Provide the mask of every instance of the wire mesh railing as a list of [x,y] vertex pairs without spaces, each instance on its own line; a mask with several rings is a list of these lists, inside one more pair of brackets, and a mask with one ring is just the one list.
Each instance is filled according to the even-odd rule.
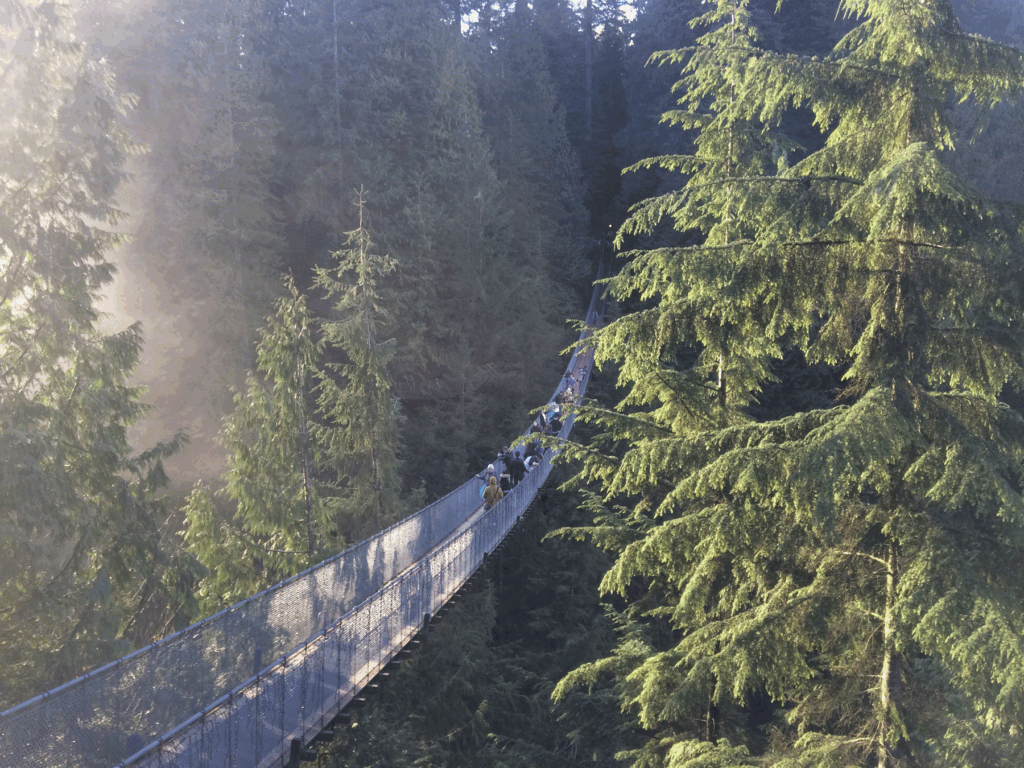
[[157,736],[168,731],[216,697],[239,686],[267,664],[334,623],[441,542],[478,506],[477,482],[471,481],[406,519],[318,565],[178,633],[0,715],[0,765],[52,767],[56,766],[109,767],[124,759]]
[[[550,451],[501,503],[452,536],[480,506],[475,479],[391,527],[308,570],[161,641],[0,714],[0,766],[39,768],[109,768],[116,765],[204,768],[208,766],[284,766],[291,739],[309,740],[361,689],[421,625],[425,614],[433,614],[467,579],[526,509],[550,472]],[[568,363],[581,396],[589,380],[591,354],[575,352]],[[587,311],[587,322],[595,325],[603,312],[597,290]],[[575,420],[570,413],[559,435],[567,438]]]
[[540,489],[551,469],[548,456],[497,505],[340,620],[183,725],[124,763],[125,768],[194,768],[218,766],[286,766],[292,739],[308,744],[422,627],[424,616],[433,614],[458,590],[510,530]]

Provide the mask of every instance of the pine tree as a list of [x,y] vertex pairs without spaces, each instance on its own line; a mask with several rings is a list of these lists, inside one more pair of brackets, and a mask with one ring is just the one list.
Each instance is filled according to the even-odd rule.
[[[517,429],[523,410],[540,403],[547,387],[540,376],[571,339],[563,322],[573,297],[566,286],[577,278],[580,216],[578,170],[554,107],[549,83],[536,95],[541,108],[521,101],[509,106],[531,113],[525,127],[538,133],[518,136],[524,146],[498,160],[485,112],[497,101],[482,97],[492,86],[513,89],[512,74],[499,83],[500,58],[451,33],[451,3],[432,0],[411,5],[393,0],[335,0],[316,4],[300,15],[283,8],[274,24],[289,41],[272,58],[277,81],[272,97],[286,129],[279,144],[288,158],[285,200],[303,231],[318,233],[319,252],[309,249],[308,266],[343,241],[345,231],[356,227],[344,191],[362,186],[374,192],[365,205],[380,248],[403,266],[389,284],[394,291],[397,346],[391,372],[408,421],[405,444],[412,459],[403,466],[406,489],[424,483],[432,496],[447,493]],[[494,35],[499,27],[501,4],[492,3]],[[524,147],[538,147],[544,152],[534,159]],[[557,169],[557,183],[551,185],[551,168]],[[462,9],[467,14],[476,7],[464,2]]]
[[166,481],[161,461],[186,442],[182,435],[135,456],[127,432],[146,410],[141,391],[128,383],[143,341],[138,323],[110,336],[99,332],[96,304],[114,274],[105,254],[121,239],[115,232],[122,216],[112,203],[128,156],[139,150],[122,128],[134,100],[120,92],[111,71],[73,38],[68,8],[60,5],[10,3],[0,17],[2,36],[11,43],[0,56],[0,98],[6,109],[0,132],[0,212],[0,536],[4,553],[0,571],[0,659],[5,678],[0,708],[110,660],[174,627],[188,598],[175,584],[187,585],[191,574],[188,562],[169,553],[162,535],[167,514],[156,493]]
[[251,369],[254,365],[250,312],[254,308],[267,307],[276,278],[270,278],[280,261],[281,233],[268,189],[274,136],[278,128],[260,95],[268,82],[263,58],[252,41],[262,30],[261,7],[248,1],[227,0],[215,6],[169,3],[163,32],[169,63],[185,75],[178,78],[176,98],[186,93],[185,108],[196,136],[190,146],[178,136],[172,138],[180,163],[175,180],[186,187],[175,191],[188,202],[192,243],[184,255],[186,280],[191,267],[209,273],[209,262],[218,262],[226,283],[219,292],[218,306],[230,313],[218,319],[221,327],[237,329],[237,356]]
[[311,393],[317,382],[321,345],[313,341],[313,322],[303,297],[290,279],[286,283],[288,295],[278,301],[276,314],[269,318],[257,346],[257,371],[249,373],[245,392],[235,395],[235,410],[226,420],[220,437],[229,455],[225,487],[217,494],[227,499],[234,512],[232,522],[221,524],[212,494],[204,483],[197,484],[184,510],[187,522],[185,539],[189,549],[210,573],[200,584],[198,593],[205,613],[230,605],[307,568],[344,547],[331,492],[320,481],[324,436],[330,432],[315,424],[310,413]]
[[[858,23],[825,60],[776,55],[754,48],[746,1],[723,0],[699,22],[713,25],[699,47],[663,55],[683,67],[682,107],[665,118],[697,133],[695,155],[659,157],[645,163],[687,173],[684,188],[638,205],[619,236],[648,235],[665,222],[681,234],[663,248],[636,252],[609,288],[617,298],[639,297],[645,304],[598,333],[598,360],[618,362],[626,395],[616,411],[591,413],[626,450],[622,460],[585,448],[583,478],[601,482],[604,496],[592,536],[618,556],[602,587],[628,599],[629,630],[616,657],[579,668],[561,688],[615,673],[627,707],[654,737],[632,756],[636,765],[810,765],[1015,764],[1021,759],[1021,599],[1020,544],[1024,531],[1024,419],[999,398],[1005,387],[1022,385],[1020,232],[950,170],[943,152],[956,147],[950,93],[983,109],[1024,84],[1021,54],[963,33],[946,1],[852,0],[841,5]],[[831,406],[761,423],[747,410],[771,375],[770,362],[788,346],[844,372],[845,388]],[[787,108],[807,104],[826,137],[824,147],[807,154],[775,132]],[[764,694],[776,702],[774,734],[767,743],[746,730],[742,708]]]
[[394,323],[385,280],[396,269],[395,259],[377,254],[364,218],[366,200],[362,192],[358,193],[359,227],[347,233],[349,248],[334,252],[335,267],[317,270],[316,284],[334,301],[333,318],[323,323],[324,342],[344,356],[344,360],[327,366],[338,378],[324,377],[318,388],[318,404],[321,414],[334,428],[323,436],[327,462],[336,473],[348,515],[347,527],[354,539],[379,531],[398,518],[403,509],[399,495],[400,409],[388,368],[395,352]]

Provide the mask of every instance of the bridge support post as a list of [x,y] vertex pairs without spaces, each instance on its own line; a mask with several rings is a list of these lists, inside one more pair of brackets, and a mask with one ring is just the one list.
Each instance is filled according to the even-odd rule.
[[329,727],[332,729],[336,729],[348,726],[352,720],[348,713],[341,711],[336,714],[332,720]]
[[300,739],[294,738],[291,740],[290,751],[289,768],[299,768],[300,763],[304,761],[307,762],[317,759],[317,753],[313,751],[305,749]]

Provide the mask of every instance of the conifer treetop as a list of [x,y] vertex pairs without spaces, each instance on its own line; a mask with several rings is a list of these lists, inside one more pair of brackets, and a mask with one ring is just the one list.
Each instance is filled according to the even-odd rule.
[[[1021,387],[1022,249],[1017,225],[950,171],[947,154],[957,146],[953,106],[985,108],[1024,86],[1022,54],[962,33],[947,2],[849,2],[840,7],[856,24],[827,58],[797,57],[759,50],[740,1],[722,0],[699,23],[715,25],[694,48],[660,55],[657,60],[683,65],[678,106],[665,119],[693,134],[693,150],[641,162],[683,174],[681,188],[638,204],[618,235],[626,265],[607,285],[630,311],[597,333],[597,361],[618,364],[619,412],[584,407],[582,415],[602,427],[595,446],[565,451],[584,460],[580,478],[600,486],[593,529],[573,529],[571,536],[592,536],[617,557],[601,588],[624,599],[631,626],[615,658],[584,666],[567,684],[610,673],[618,680],[624,706],[653,737],[631,757],[636,765],[736,765],[749,759],[738,717],[749,696],[767,694],[776,701],[775,734],[758,759],[778,765],[902,765],[909,761],[946,763],[966,754],[1020,755],[1018,678],[1021,626],[1022,579],[1001,564],[1017,560],[1024,528],[1024,417],[999,399],[1006,385]],[[751,408],[780,370],[779,357],[797,355],[844,378],[820,409],[755,420]],[[820,149],[803,149],[781,134],[782,118],[791,107],[807,107],[823,136]],[[1001,671],[978,673],[997,658]],[[631,655],[639,635],[649,648]]]

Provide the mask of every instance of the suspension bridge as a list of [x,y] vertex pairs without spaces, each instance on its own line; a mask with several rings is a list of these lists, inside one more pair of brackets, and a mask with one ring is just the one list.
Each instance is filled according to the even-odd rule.
[[[550,474],[552,453],[549,449],[524,479],[489,511],[482,507],[475,478],[393,526],[299,574],[152,645],[0,713],[0,768],[292,768],[313,755],[307,748],[347,721],[347,710],[365,701],[361,694],[408,646],[415,646],[430,621],[484,563],[521,518]],[[595,288],[578,345],[554,394],[560,393],[572,373],[580,398],[586,392],[593,352],[582,343],[603,318],[603,301]],[[570,412],[557,435],[564,440],[571,432],[575,418]]]

